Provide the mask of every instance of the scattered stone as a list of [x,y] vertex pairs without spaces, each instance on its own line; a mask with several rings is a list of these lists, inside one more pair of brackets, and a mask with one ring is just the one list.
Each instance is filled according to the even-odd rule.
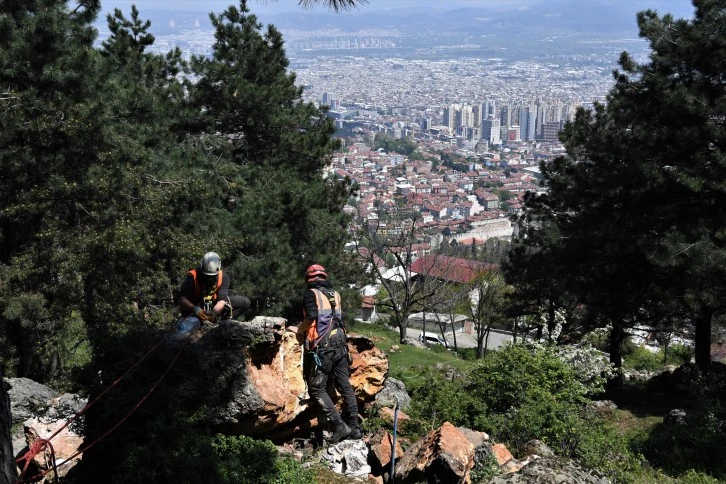
[[423,481],[432,482],[465,482],[474,463],[474,445],[455,427],[446,421],[440,428],[431,432],[424,438],[412,445],[404,454],[396,466],[395,477],[396,482],[405,483],[415,483]]
[[400,409],[407,409],[411,402],[411,398],[406,390],[405,384],[401,381],[391,377],[386,378],[386,379],[382,389],[375,397],[375,403],[382,407],[394,407],[397,401],[398,401]]
[[610,484],[609,480],[595,471],[588,470],[572,459],[556,457],[538,459],[529,463],[517,472],[495,477],[488,481],[493,484],[527,484],[531,483],[548,484],[576,483],[581,484]]
[[554,457],[555,455],[551,448],[541,441],[534,439],[536,440],[531,440],[524,445],[523,452],[524,457],[536,456],[541,457]]
[[[391,461],[393,438],[392,434],[383,430],[379,430],[371,437],[368,444],[370,448],[370,459],[372,467],[376,474],[381,474],[390,467]],[[399,441],[396,440],[395,455],[397,460],[401,458],[404,453]]]
[[500,443],[492,445],[492,453],[497,461],[498,465],[502,466],[510,460],[513,459],[513,455],[511,453],[504,444]]
[[589,401],[586,405],[586,409],[598,415],[603,415],[613,411],[617,409],[618,407],[616,403],[610,400],[597,400],[595,401]]
[[673,409],[664,417],[663,422],[665,425],[676,426],[681,426],[686,424],[686,419],[687,415],[685,411],[681,409]]
[[328,447],[322,454],[321,459],[335,472],[350,477],[361,477],[366,478],[371,472],[371,467],[367,464],[368,448],[363,440],[346,440],[335,445]]

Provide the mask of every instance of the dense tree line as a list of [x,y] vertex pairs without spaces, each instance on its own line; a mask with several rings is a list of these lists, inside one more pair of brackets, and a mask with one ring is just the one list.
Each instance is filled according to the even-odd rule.
[[723,122],[726,109],[726,85],[722,77],[726,69],[726,33],[722,27],[726,13],[720,0],[694,0],[695,17],[680,20],[648,10],[637,15],[640,35],[650,43],[650,61],[640,64],[623,52],[606,105],[598,105],[591,111],[580,109],[561,135],[567,154],[541,166],[547,193],[527,195],[508,269],[509,280],[517,287],[517,302],[524,313],[543,307],[581,316],[569,319],[571,332],[610,326],[610,360],[620,366],[622,346],[632,326],[648,325],[670,331],[675,327],[695,331],[696,360],[703,369],[709,367],[712,323],[724,310],[726,254],[726,220],[721,209],[726,203],[726,129]]
[[[221,254],[235,293],[246,294],[254,303],[249,312],[299,318],[302,274],[309,263],[322,263],[337,277],[345,278],[345,262],[340,258],[349,219],[341,211],[352,190],[349,183],[322,179],[322,170],[339,143],[332,138],[334,127],[323,111],[304,101],[288,65],[281,34],[274,26],[263,27],[242,1],[211,17],[216,32],[212,55],[184,61],[178,48],[163,55],[150,52],[155,39],[135,5],[128,14],[117,9],[107,17],[110,36],[98,45],[92,24],[100,9],[99,0],[32,0],[0,3],[0,271],[0,361],[7,373],[93,394],[122,371],[144,351],[155,334],[170,329],[175,318],[174,295],[185,273],[209,249]],[[176,437],[184,426],[195,428],[193,441],[179,441],[177,451],[204,452],[202,472],[222,482],[237,482],[228,472],[248,452],[275,463],[277,451],[245,440],[224,440],[198,418],[166,401],[151,405],[138,430]],[[138,482],[154,479],[130,449],[138,444],[121,435],[87,456],[83,479],[95,480],[102,474]],[[128,394],[87,414],[86,435],[92,439],[104,433],[134,397],[131,387]],[[153,441],[143,458],[167,452],[164,442]],[[350,8],[356,1],[319,1],[336,10]],[[275,465],[265,470],[272,481],[291,469]],[[163,472],[175,472],[173,458]]]
[[216,30],[212,56],[183,61],[179,49],[163,55],[148,52],[155,39],[135,6],[128,15],[118,10],[107,18],[111,35],[95,48],[96,31],[91,25],[100,8],[98,1],[81,1],[75,6],[59,1],[4,2],[0,7],[0,161],[3,173],[0,198],[0,337],[8,350],[1,357],[11,375],[30,377],[42,381],[69,375],[63,371],[74,364],[69,347],[85,347],[97,364],[119,349],[116,339],[167,327],[173,319],[173,295],[186,270],[208,249],[221,253],[235,291],[249,296],[254,302],[253,312],[297,317],[301,275],[312,260],[326,265],[335,275],[347,220],[340,210],[351,192],[348,183],[322,180],[321,171],[338,143],[331,138],[334,128],[321,110],[304,101],[288,65],[279,31],[272,26],[264,28],[243,2],[211,17]]

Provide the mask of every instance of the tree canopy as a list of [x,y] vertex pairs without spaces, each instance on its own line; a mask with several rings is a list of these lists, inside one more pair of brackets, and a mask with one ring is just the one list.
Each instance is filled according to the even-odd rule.
[[611,359],[619,365],[621,345],[630,326],[645,324],[654,326],[677,319],[683,324],[695,323],[698,364],[709,365],[711,319],[723,310],[724,220],[716,208],[726,201],[723,112],[726,105],[726,85],[723,81],[726,46],[723,9],[717,1],[697,0],[694,19],[677,19],[651,11],[640,12],[637,18],[641,36],[648,40],[652,51],[649,62],[639,64],[623,52],[606,105],[597,105],[593,111],[579,110],[574,121],[567,125],[561,137],[568,154],[541,166],[547,193],[529,195],[525,200],[525,210],[519,220],[522,230],[514,246],[510,278],[521,288],[533,283],[527,274],[541,279],[555,294],[518,292],[522,296],[564,301],[569,298],[586,309],[586,321],[592,325],[611,325]]

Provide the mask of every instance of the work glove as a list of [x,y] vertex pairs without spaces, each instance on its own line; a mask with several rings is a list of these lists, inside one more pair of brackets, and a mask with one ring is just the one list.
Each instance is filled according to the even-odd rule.
[[216,322],[217,316],[217,314],[213,311],[206,311],[205,314],[207,318],[207,322],[208,321],[213,323]]
[[205,311],[201,308],[197,306],[196,305],[193,309],[193,311],[194,315],[199,319],[203,321],[208,321],[209,317]]

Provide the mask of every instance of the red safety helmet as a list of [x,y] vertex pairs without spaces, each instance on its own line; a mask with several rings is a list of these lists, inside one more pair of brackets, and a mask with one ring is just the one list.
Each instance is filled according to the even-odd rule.
[[309,266],[307,270],[306,269],[305,280],[307,281],[320,276],[324,279],[327,279],[327,274],[325,268],[322,265],[316,264]]

